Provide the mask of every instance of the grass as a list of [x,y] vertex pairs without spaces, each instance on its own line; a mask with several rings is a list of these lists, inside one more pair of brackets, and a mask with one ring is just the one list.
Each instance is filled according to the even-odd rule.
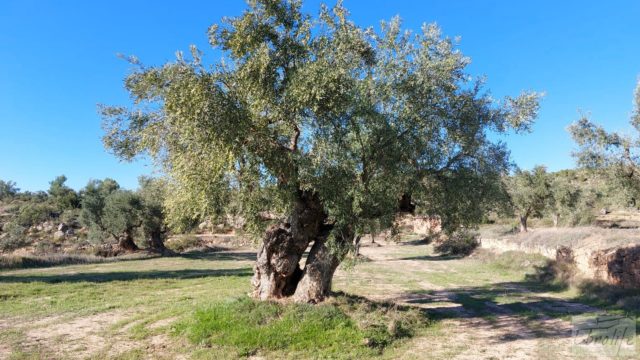
[[67,265],[92,264],[137,259],[148,258],[154,256],[144,253],[134,254],[128,256],[115,258],[115,257],[108,258],[90,255],[68,254],[29,255],[0,255],[0,270],[47,267]]
[[[434,255],[432,245],[408,243],[362,249],[370,260],[338,271],[334,281],[336,296],[319,306],[279,303],[255,302],[247,298],[255,253],[247,251],[193,252],[181,256],[0,271],[0,353],[6,352],[13,358],[101,358],[140,359],[152,354],[154,358],[224,359],[255,355],[267,358],[382,358],[448,358],[483,351],[483,357],[489,358],[500,343],[487,343],[477,339],[473,328],[463,327],[473,317],[499,328],[505,315],[515,317],[534,330],[545,317],[565,319],[567,315],[547,306],[553,301],[577,300],[621,311],[638,306],[637,295],[626,293],[607,297],[611,289],[584,289],[593,296],[589,298],[575,288],[566,289],[528,280],[525,275],[544,263],[544,258],[515,252],[496,255],[479,251],[465,258]],[[540,335],[540,346],[550,345],[555,339]],[[388,299],[397,299],[412,306],[397,306]],[[378,303],[364,297],[385,300]]]
[[197,310],[191,319],[178,325],[175,332],[185,335],[193,343],[216,348],[220,353],[237,357],[259,354],[281,354],[303,353],[312,348],[316,358],[358,358],[374,356],[381,353],[383,349],[395,341],[413,334],[417,327],[426,325],[422,314],[417,311],[406,308],[391,308],[388,304],[384,311],[380,309],[386,306],[371,303],[363,299],[354,300],[342,295],[323,305],[291,304],[254,301],[246,297],[216,304]]

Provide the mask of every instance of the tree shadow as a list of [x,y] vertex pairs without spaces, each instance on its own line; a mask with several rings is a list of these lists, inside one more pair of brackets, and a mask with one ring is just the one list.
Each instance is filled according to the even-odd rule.
[[414,260],[435,261],[439,261],[454,260],[463,258],[465,256],[459,255],[446,255],[442,254],[444,255],[430,255],[416,256],[400,258],[399,260]]
[[[545,321],[585,314],[593,314],[601,309],[572,300],[559,299],[545,295],[562,289],[552,285],[529,281],[520,282],[506,282],[477,287],[470,286],[451,289],[412,291],[397,297],[394,301],[402,303],[422,307],[430,320],[437,321],[449,319],[464,319],[465,323],[482,331],[484,327],[489,327],[493,330],[498,329],[497,336],[494,340],[498,342],[511,341],[533,336],[537,338],[567,338],[572,336],[570,325],[559,326],[555,323],[545,323]],[[531,327],[537,329],[532,332]]]
[[161,270],[130,272],[132,271],[116,272],[76,273],[48,275],[0,275],[0,283],[19,283],[42,282],[51,284],[68,282],[72,283],[79,282],[87,282],[100,283],[116,281],[150,280],[169,279],[186,279],[210,277],[223,277],[227,276],[246,277],[253,275],[251,268],[238,268],[236,269],[198,269],[176,270]]
[[404,241],[400,242],[401,245],[406,246],[416,246],[427,245],[431,243],[430,239],[427,237],[423,237],[425,238],[415,239],[417,240]]
[[199,260],[222,260],[226,261],[230,260],[235,261],[254,261],[258,258],[256,252],[249,251],[243,252],[220,251],[218,250],[198,250],[179,254],[178,256],[186,259]]

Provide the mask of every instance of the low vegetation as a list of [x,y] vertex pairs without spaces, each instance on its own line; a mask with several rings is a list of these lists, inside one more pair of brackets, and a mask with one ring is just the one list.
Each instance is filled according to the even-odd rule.
[[176,326],[176,331],[180,334],[184,334],[194,343],[207,346],[216,346],[239,356],[247,356],[260,353],[279,351],[291,355],[298,353],[303,355],[309,348],[314,348],[314,356],[321,358],[348,358],[369,357],[380,353],[395,341],[413,335],[417,329],[426,326],[425,316],[416,309],[376,303],[360,298],[338,295],[328,302],[318,306],[291,303],[261,302],[246,298],[242,298],[196,310],[192,319]]

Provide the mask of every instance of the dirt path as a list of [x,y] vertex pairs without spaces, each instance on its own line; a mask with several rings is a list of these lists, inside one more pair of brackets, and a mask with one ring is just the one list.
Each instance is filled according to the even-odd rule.
[[[362,254],[371,260],[366,266],[371,274],[363,274],[372,277],[372,282],[379,282],[376,286],[361,290],[372,298],[425,308],[431,317],[440,320],[441,332],[415,338],[407,349],[394,357],[410,359],[537,359],[565,359],[569,358],[596,359],[601,357],[587,354],[575,355],[572,351],[572,329],[570,321],[570,315],[594,313],[599,310],[583,304],[562,299],[554,294],[531,288],[526,284],[515,281],[506,281],[498,274],[491,280],[492,269],[484,269],[481,264],[475,264],[478,270],[473,272],[473,259],[447,259],[435,256],[423,244],[422,247],[383,243],[362,247]],[[394,279],[376,275],[377,267],[382,272],[399,275]]]

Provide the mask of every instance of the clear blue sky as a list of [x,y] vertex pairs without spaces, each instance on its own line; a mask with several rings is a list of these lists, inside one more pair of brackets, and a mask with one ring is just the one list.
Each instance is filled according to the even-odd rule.
[[[125,104],[128,99],[121,82],[130,65],[115,57],[117,53],[137,55],[145,64],[159,64],[174,59],[175,50],[187,50],[191,43],[207,50],[206,29],[222,17],[238,15],[246,5],[241,1],[89,1],[1,0],[0,5],[0,179],[16,181],[23,190],[47,189],[49,181],[59,174],[67,174],[69,186],[80,188],[91,178],[113,177],[126,187],[133,188],[139,175],[152,173],[152,168],[142,163],[121,163],[102,149],[100,119],[96,113],[96,103]],[[356,22],[363,26],[378,25],[379,21],[400,14],[407,28],[418,30],[422,22],[437,22],[448,36],[462,36],[461,50],[472,59],[471,74],[488,76],[488,86],[496,97],[529,89],[546,92],[539,118],[531,135],[507,137],[514,161],[523,168],[545,163],[552,171],[572,167],[572,142],[564,128],[577,118],[577,109],[591,112],[595,120],[614,130],[629,130],[627,123],[632,107],[632,95],[640,70],[640,1],[546,1],[475,1],[344,0]],[[305,1],[305,9],[316,14],[319,1]],[[216,61],[216,54],[208,50],[208,61]]]

